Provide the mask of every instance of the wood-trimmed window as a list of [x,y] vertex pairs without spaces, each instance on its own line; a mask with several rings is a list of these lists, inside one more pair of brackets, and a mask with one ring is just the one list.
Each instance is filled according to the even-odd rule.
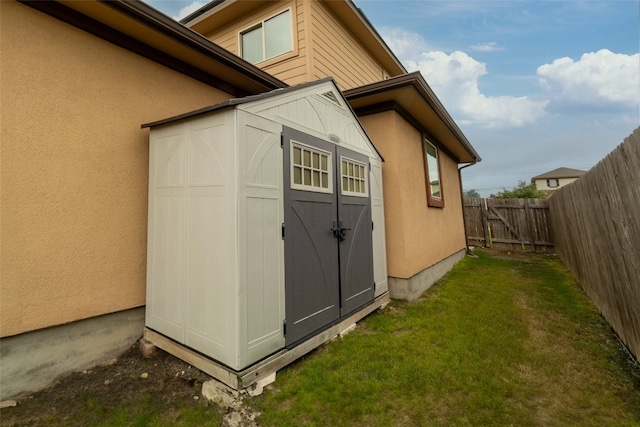
[[438,148],[424,137],[423,151],[425,167],[425,174],[427,186],[427,194],[428,206],[442,208],[444,207],[443,186],[441,177],[440,168]]
[[287,9],[262,21],[240,33],[240,54],[242,58],[254,64],[262,62],[293,51],[293,34],[292,13],[292,9]]

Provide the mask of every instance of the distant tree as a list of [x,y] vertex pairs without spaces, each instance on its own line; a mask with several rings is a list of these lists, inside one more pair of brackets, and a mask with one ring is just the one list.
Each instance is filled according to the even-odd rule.
[[481,197],[479,193],[475,189],[471,189],[464,192],[464,197],[467,198],[477,198]]
[[535,184],[531,184],[527,185],[526,181],[519,181],[518,185],[514,189],[510,190],[505,189],[499,193],[490,195],[491,198],[546,198],[546,194],[536,189]]

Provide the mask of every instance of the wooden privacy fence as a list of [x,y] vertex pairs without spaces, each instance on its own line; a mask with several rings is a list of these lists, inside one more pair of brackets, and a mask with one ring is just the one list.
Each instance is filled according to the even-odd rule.
[[586,174],[570,185],[559,189],[550,200],[550,214],[555,227],[556,251],[621,339],[634,355],[636,359],[640,359],[640,127],[619,146]]
[[548,199],[500,199],[466,198],[464,209],[465,225],[467,233],[468,244],[474,246],[492,247],[509,250],[547,251],[554,249],[553,234],[549,219]]

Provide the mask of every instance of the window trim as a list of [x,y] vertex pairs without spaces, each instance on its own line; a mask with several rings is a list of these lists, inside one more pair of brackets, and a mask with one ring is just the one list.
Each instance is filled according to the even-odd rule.
[[[429,207],[444,208],[444,195],[439,151],[440,151],[437,145],[429,141],[427,137],[423,137],[423,141],[422,148],[424,165],[425,175],[425,181],[427,197],[427,203]],[[432,146],[435,150],[436,154],[436,160],[438,171],[437,170],[440,189],[440,197],[437,197],[432,194],[430,181],[428,160],[429,156],[427,150],[428,145]]]
[[[340,156],[339,162],[340,166],[339,170],[340,180],[340,191],[343,196],[359,197],[368,198],[369,196],[369,168],[367,163],[353,159],[347,156]],[[363,177],[361,178],[349,175],[344,175],[342,171],[342,161],[355,165],[363,167]],[[364,192],[357,192],[353,191],[345,190],[343,185],[343,181],[346,176],[347,179],[351,179],[358,180],[364,187]]]
[[[318,193],[333,194],[335,185],[333,180],[334,172],[334,155],[332,152],[308,145],[296,140],[290,139],[290,146],[289,164],[290,172],[290,181],[289,185],[292,190],[296,190],[314,192]],[[301,184],[294,183],[295,176],[294,167],[296,166],[294,163],[294,149],[295,147],[315,153],[321,154],[327,156],[327,180],[328,186],[326,187]],[[313,173],[313,163],[311,166]],[[306,168],[303,164],[302,168]]]
[[[555,188],[559,187],[559,180],[556,178],[551,178],[547,179],[547,187],[551,188]],[[555,185],[551,185],[551,181],[555,181]]]
[[[297,55],[297,41],[294,36],[297,32],[296,28],[295,9],[292,7],[288,7],[283,9],[245,27],[238,32],[238,56],[250,62],[252,62],[243,57],[243,35],[258,28],[262,28],[262,41],[263,59],[262,59],[252,64],[256,65],[260,64],[262,66],[269,65]],[[290,12],[290,24],[289,29],[291,33],[290,35],[291,45],[289,50],[268,58],[266,58],[266,42],[264,36],[264,32],[265,22],[286,12]]]

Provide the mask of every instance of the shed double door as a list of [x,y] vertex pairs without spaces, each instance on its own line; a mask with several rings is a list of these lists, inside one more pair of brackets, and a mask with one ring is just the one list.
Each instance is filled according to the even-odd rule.
[[285,267],[286,345],[290,346],[372,301],[374,294],[371,205],[369,187],[369,160],[366,156],[298,131],[285,127],[283,132],[285,224],[283,228],[285,243]]

